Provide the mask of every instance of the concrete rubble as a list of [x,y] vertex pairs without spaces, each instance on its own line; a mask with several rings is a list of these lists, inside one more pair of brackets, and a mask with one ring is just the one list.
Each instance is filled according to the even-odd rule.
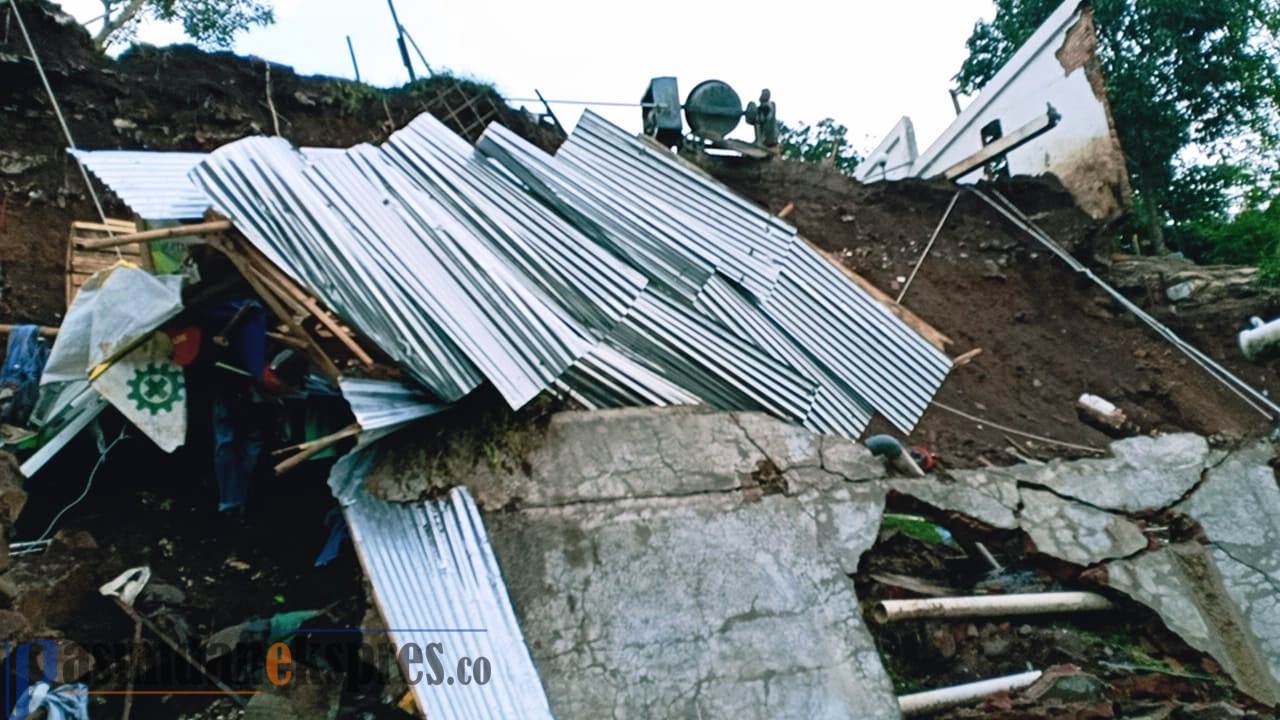
[[[943,480],[890,480],[889,487],[945,510],[965,514],[1000,529],[1022,528],[1042,554],[1080,565],[1101,565],[1110,585],[1157,612],[1167,626],[1192,646],[1215,658],[1245,692],[1269,706],[1280,703],[1280,559],[1280,492],[1271,463],[1275,448],[1264,441],[1229,453],[1214,452],[1200,436],[1181,434],[1153,438],[1139,437],[1112,443],[1112,458],[1054,462],[1041,466],[1025,465],[996,470],[960,471]],[[1162,545],[1147,538],[1137,514],[1159,511],[1183,516],[1197,524],[1204,538],[1174,539]]]

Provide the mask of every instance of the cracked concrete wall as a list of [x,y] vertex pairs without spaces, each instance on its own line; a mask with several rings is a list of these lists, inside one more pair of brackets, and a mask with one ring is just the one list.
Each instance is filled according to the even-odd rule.
[[875,542],[883,509],[882,464],[861,447],[753,413],[715,413],[694,408],[642,409],[558,414],[519,463],[480,465],[464,482],[487,511],[485,521],[523,631],[557,718],[737,717],[898,718],[893,688],[862,620],[851,579],[860,555]]

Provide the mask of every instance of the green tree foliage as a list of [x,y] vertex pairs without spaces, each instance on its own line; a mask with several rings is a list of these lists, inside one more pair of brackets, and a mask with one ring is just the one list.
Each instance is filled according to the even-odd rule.
[[95,44],[103,50],[113,43],[126,42],[132,39],[139,24],[145,19],[150,18],[181,24],[185,33],[204,48],[230,48],[235,35],[256,26],[267,25],[275,21],[271,3],[258,0],[101,0],[104,12],[100,18],[103,24],[94,37]]
[[[1093,5],[1099,41],[1099,55],[1107,82],[1108,95],[1136,192],[1137,229],[1156,251],[1164,251],[1166,230],[1186,223],[1202,227],[1204,219],[1222,215],[1232,198],[1244,192],[1240,184],[1270,173],[1261,164],[1271,162],[1280,136],[1277,109],[1280,105],[1280,50],[1280,0],[1094,0]],[[1059,4],[1061,0],[996,0],[997,13],[990,22],[978,22],[968,42],[969,56],[955,79],[963,92],[979,90]],[[1202,159],[1194,164],[1183,161],[1189,154]],[[1185,228],[1169,235],[1185,237]]]
[[826,162],[831,163],[845,174],[852,175],[854,169],[861,160],[847,139],[847,127],[827,117],[814,125],[802,124],[794,128],[781,123],[779,143],[782,157],[808,162]]

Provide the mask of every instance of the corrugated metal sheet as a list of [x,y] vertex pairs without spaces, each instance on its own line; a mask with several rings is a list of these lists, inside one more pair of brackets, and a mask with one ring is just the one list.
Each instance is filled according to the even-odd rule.
[[652,147],[588,110],[554,157],[560,164],[594,180],[616,208],[626,208],[643,218],[651,233],[656,233],[669,247],[684,247],[711,263],[720,274],[736,283],[757,299],[767,299],[777,281],[788,248],[795,240],[795,229],[693,168],[687,166],[671,153]]
[[672,241],[669,230],[656,230],[649,218],[655,213],[622,204],[597,182],[547,155],[497,123],[489,125],[476,146],[517,177],[538,197],[589,235],[599,244],[624,259],[651,279],[661,283],[672,292],[689,301],[696,300],[702,288],[715,270],[715,265],[681,241]]
[[250,138],[219,149],[192,174],[221,211],[266,255],[318,295],[402,365],[439,398],[453,402],[488,378],[514,408],[524,405],[591,347],[584,331],[534,293],[521,277],[443,206],[371,146],[359,146],[341,155],[327,155],[309,165],[281,139]]
[[345,377],[339,381],[342,397],[349,405],[363,432],[386,429],[394,429],[409,422],[441,412],[450,406],[433,402],[418,390],[395,381]]
[[560,307],[603,337],[628,311],[647,283],[645,276],[606,250],[528,194],[508,176],[475,152],[474,148],[432,116],[423,114],[389,139],[384,154],[409,177],[439,200],[477,236],[511,265],[519,269],[553,306]]
[[[531,189],[569,216],[604,227],[610,215],[624,215],[635,220],[627,227],[631,245],[653,247],[654,257],[684,257],[695,247],[716,271],[698,280],[695,305],[745,341],[809,377],[819,388],[805,423],[815,430],[858,436],[876,410],[905,433],[914,426],[950,370],[950,360],[849,279],[795,234],[795,230],[672,155],[633,137],[588,111],[562,149],[550,158],[504,129],[491,126],[477,146],[531,185]],[[745,254],[778,268],[777,275],[757,274],[749,288],[750,275],[732,271],[734,259]],[[688,299],[689,291],[667,285],[669,275],[638,264],[655,282]],[[684,218],[693,210],[703,221],[682,224],[682,234],[663,231],[671,218]],[[685,274],[678,281],[685,282],[697,275]]]
[[831,262],[801,241],[793,246],[776,293],[762,304],[765,311],[787,335],[795,340],[831,374],[903,432],[910,432],[944,381],[951,367],[951,360],[841,273]]
[[379,147],[297,152],[278,139],[246,139],[217,151],[191,173],[201,191],[269,257],[375,342],[440,401],[455,401],[487,378],[515,408],[546,388],[557,388],[592,406],[701,401],[722,408],[761,408],[819,431],[858,436],[876,411],[908,432],[944,379],[951,362],[795,235],[795,230],[670,154],[631,136],[588,112],[556,157],[549,156],[499,126],[491,125],[476,149],[425,114]]
[[188,177],[189,172],[207,156],[203,153],[108,150],[90,151],[74,149],[69,151],[90,172],[106,185],[142,219],[152,221],[199,219],[210,206],[208,198]]
[[454,488],[444,500],[417,504],[388,503],[366,495],[344,509],[352,537],[393,643],[398,647],[413,644],[425,652],[428,643],[442,644],[441,658],[451,676],[459,658],[488,658],[493,674],[487,683],[429,685],[423,681],[410,686],[420,709],[430,718],[552,719],[548,702],[517,621],[478,510],[466,488]]

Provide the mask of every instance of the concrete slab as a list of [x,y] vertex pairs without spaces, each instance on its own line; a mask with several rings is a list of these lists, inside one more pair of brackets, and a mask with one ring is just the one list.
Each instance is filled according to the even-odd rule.
[[1022,505],[1019,521],[1020,525],[1034,543],[1038,551],[1080,565],[1091,565],[1105,560],[1129,556],[1146,548],[1148,541],[1139,526],[1120,515],[1106,512],[1059,497],[1050,492],[1024,487],[1021,491]]
[[1204,531],[1205,541],[1183,543],[1108,565],[1109,583],[1160,613],[1167,626],[1194,647],[1203,650],[1218,660],[1243,690],[1267,705],[1280,704],[1280,489],[1269,463],[1275,452],[1269,444],[1259,443],[1233,453],[1209,470],[1202,485],[1176,509],[1196,520]]
[[1018,526],[1017,512],[1021,501],[1017,482],[1019,469],[1001,469],[952,471],[946,476],[931,476],[924,478],[896,478],[884,481],[888,488],[916,498],[936,507],[970,516],[996,528],[1015,530]]
[[1071,497],[1101,509],[1133,513],[1163,509],[1177,502],[1199,482],[1210,460],[1210,451],[1206,440],[1201,436],[1183,433],[1152,437],[1135,437],[1111,443],[1112,458],[1078,460],[1069,462],[1055,461],[1039,468],[1026,481],[1049,488],[1059,495]]

